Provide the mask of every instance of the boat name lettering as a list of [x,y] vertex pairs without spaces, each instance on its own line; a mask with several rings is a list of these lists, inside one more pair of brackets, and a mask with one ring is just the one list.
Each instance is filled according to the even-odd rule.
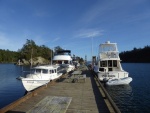
[[34,81],[27,81],[27,83],[34,83]]
[[115,75],[101,75],[104,77],[115,77]]

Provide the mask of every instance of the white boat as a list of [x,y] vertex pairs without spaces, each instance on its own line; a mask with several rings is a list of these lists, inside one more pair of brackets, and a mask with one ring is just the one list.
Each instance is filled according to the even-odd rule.
[[128,85],[132,80],[132,78],[130,77],[124,77],[126,78],[115,79],[111,79],[106,82],[106,85]]
[[122,68],[120,61],[121,61],[119,56],[119,52],[117,46],[117,44],[115,43],[110,43],[110,41],[105,42],[107,43],[100,44],[99,48],[99,52],[97,61],[97,65],[95,65],[93,71],[94,69],[94,71],[97,75],[101,82],[102,81],[110,79],[119,79],[128,77],[128,72],[124,71]]
[[40,79],[24,78],[20,80],[22,81],[24,87],[28,92],[33,90],[41,86],[45,85],[50,82],[50,80]]
[[61,51],[57,51],[54,56],[53,59],[53,64],[58,64],[63,67],[66,68],[66,71],[69,72],[75,69],[75,67],[72,62],[71,53],[71,51],[69,50],[59,50]]
[[63,74],[58,72],[59,66],[46,65],[44,66],[37,66],[31,69],[31,73],[26,75],[26,78],[22,78],[21,80],[25,89],[28,91],[30,91],[36,88],[46,84],[50,81],[56,79],[62,75]]

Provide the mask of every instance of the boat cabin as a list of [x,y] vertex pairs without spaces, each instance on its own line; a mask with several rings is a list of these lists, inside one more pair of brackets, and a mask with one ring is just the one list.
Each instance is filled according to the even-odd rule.
[[54,56],[53,59],[53,64],[72,64],[71,51],[69,50],[59,50],[61,51],[57,51]]
[[48,69],[40,68],[33,68],[32,70],[31,68],[31,73],[34,74],[50,74],[57,73],[57,68],[48,68],[50,69],[46,68]]
[[121,68],[119,64],[120,62],[116,60],[103,60],[105,61],[100,61],[100,65],[99,63],[100,66],[99,71],[103,72],[116,71],[121,71],[122,68]]

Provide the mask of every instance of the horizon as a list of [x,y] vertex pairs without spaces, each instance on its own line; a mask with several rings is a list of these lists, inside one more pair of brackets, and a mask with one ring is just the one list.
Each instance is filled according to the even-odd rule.
[[119,52],[128,51],[132,50],[135,48],[143,48],[149,44],[150,40],[149,36],[150,36],[149,28],[150,30],[150,1],[146,0],[138,0],[134,1],[126,0],[121,1],[115,0],[110,1],[96,0],[33,0],[11,0],[1,0],[0,3],[0,49],[13,51],[17,51],[22,48],[25,43],[26,43],[26,39],[32,40],[39,46],[44,45],[51,49],[55,47],[59,46],[64,49],[71,50],[71,53],[84,59],[87,55],[87,60],[91,60],[91,56],[97,56],[99,44],[104,42],[109,41],[113,43],[117,43],[118,48]]

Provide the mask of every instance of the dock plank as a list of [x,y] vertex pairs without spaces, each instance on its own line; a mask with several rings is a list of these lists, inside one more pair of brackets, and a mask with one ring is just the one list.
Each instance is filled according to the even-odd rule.
[[72,99],[71,97],[65,97],[51,96],[47,96],[38,103],[31,109],[26,113],[65,113]]

